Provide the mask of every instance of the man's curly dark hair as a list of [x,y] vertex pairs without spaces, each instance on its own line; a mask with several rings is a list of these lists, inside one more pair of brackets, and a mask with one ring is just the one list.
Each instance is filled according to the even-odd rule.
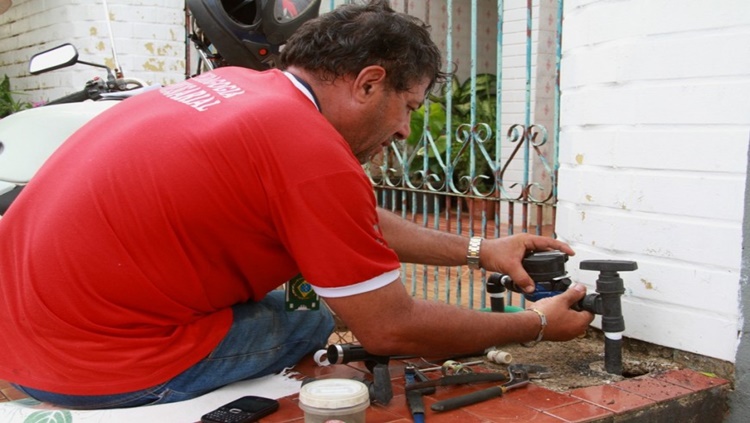
[[431,39],[428,26],[416,17],[394,11],[387,0],[371,0],[365,4],[345,4],[304,24],[289,38],[280,55],[280,69],[295,66],[314,73],[323,80],[331,81],[344,76],[356,75],[366,66],[379,65],[385,69],[388,83],[396,92],[406,91],[426,78],[430,80],[428,92],[438,83],[445,81],[447,74],[441,71],[442,61],[441,52]]

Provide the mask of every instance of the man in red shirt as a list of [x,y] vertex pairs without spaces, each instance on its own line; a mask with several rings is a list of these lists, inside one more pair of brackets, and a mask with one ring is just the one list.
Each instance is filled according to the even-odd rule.
[[72,408],[109,408],[172,402],[195,397],[232,382],[277,372],[324,345],[334,326],[329,310],[287,312],[283,292],[273,290],[300,272],[370,353],[381,355],[446,355],[476,352],[495,345],[539,339],[562,341],[582,334],[594,316],[569,309],[586,291],[579,284],[561,296],[535,303],[536,311],[508,314],[483,313],[410,297],[400,282],[400,261],[449,266],[468,264],[507,273],[521,286],[534,287],[519,263],[527,251],[557,249],[574,254],[566,243],[526,234],[490,240],[470,239],[421,227],[376,207],[370,183],[361,166],[395,138],[407,138],[411,112],[421,106],[427,92],[443,78],[440,54],[423,23],[394,11],[383,1],[374,1],[367,5],[347,5],[301,26],[282,51],[282,70],[258,71],[228,67],[121,102],[78,131],[45,164],[0,222],[0,345],[0,376],[35,398]]

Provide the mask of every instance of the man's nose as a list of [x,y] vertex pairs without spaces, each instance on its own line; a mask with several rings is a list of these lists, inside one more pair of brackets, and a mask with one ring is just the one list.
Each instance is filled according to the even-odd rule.
[[405,140],[408,138],[411,132],[410,121],[408,120],[402,124],[401,128],[399,128],[393,136],[394,139]]

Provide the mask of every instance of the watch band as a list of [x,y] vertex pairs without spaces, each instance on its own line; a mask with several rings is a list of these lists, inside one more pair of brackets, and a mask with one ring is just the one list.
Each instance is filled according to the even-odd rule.
[[467,264],[470,269],[476,270],[480,269],[480,250],[483,237],[471,237],[469,243],[467,254]]

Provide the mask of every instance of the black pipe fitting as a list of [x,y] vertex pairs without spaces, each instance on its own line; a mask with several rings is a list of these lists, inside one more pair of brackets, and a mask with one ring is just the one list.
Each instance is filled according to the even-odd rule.
[[362,346],[354,344],[333,344],[328,346],[326,353],[328,361],[332,364],[344,364],[355,361],[362,361],[366,363],[370,362],[388,364],[390,357],[386,356],[380,356],[371,354],[365,350]]
[[495,276],[500,274],[493,274],[487,279],[486,286],[486,290],[490,298],[491,312],[505,312],[505,297],[506,289],[502,282],[501,277]]
[[[564,253],[559,251],[547,251],[528,254],[522,261],[522,266],[535,283],[535,291],[531,293],[525,293],[507,274],[494,273],[487,278],[486,288],[492,300],[492,294],[500,292],[498,286],[503,286],[508,290],[521,294],[529,301],[535,302],[541,299],[558,295],[565,291],[572,283],[568,277],[565,268],[565,264],[568,260],[568,256]],[[496,311],[494,306],[492,311]]]
[[391,382],[391,378],[388,365],[390,358],[389,356],[380,356],[371,354],[365,350],[362,346],[353,344],[331,344],[327,349],[326,354],[328,361],[332,364],[344,364],[355,361],[363,361],[368,369],[373,374],[373,382],[365,380],[361,381],[367,385],[372,400],[381,404],[387,405],[393,397]]
[[575,309],[586,310],[602,316],[602,330],[605,334],[605,368],[608,373],[622,375],[622,332],[626,329],[621,304],[621,297],[625,292],[623,280],[619,276],[619,271],[632,271],[637,269],[637,263],[633,261],[609,260],[587,260],[580,263],[580,270],[592,270],[600,272],[596,284],[596,293],[587,295],[576,305]]
[[[609,260],[587,260],[580,263],[580,269],[599,271],[599,276],[596,282],[596,293],[589,294],[571,307],[578,311],[584,310],[602,316],[602,329],[605,334],[605,367],[608,373],[622,375],[622,333],[626,329],[621,306],[621,296],[625,293],[624,284],[618,272],[637,270],[637,263],[633,261]],[[559,251],[530,253],[522,261],[522,265],[535,283],[535,292],[526,294],[514,283],[508,275],[497,273],[492,274],[487,278],[486,289],[490,297],[492,311],[504,311],[504,297],[502,288],[523,294],[526,299],[533,302],[565,292],[572,283],[568,277],[565,268],[568,256]]]

